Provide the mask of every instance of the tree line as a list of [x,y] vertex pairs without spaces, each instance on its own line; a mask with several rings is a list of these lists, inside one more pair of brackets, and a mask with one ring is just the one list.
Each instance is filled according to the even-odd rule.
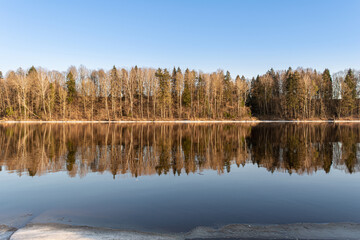
[[291,69],[276,71],[272,69],[264,74],[248,80],[243,76],[231,77],[229,71],[220,70],[210,73],[186,69],[175,68],[171,71],[164,69],[140,68],[136,66],[129,69],[113,67],[109,72],[102,69],[90,70],[83,66],[78,68],[71,66],[66,72],[50,71],[40,67],[26,70],[20,68],[15,71],[10,71],[4,76],[0,71],[0,119],[25,120],[29,119],[46,120],[126,120],[141,119],[145,120],[166,119],[225,119],[232,120],[249,119],[254,116],[265,119],[304,119],[319,118],[326,119],[358,117],[360,113],[359,100],[359,90],[360,76],[359,72],[351,69],[331,75],[327,68],[323,73],[312,69]]

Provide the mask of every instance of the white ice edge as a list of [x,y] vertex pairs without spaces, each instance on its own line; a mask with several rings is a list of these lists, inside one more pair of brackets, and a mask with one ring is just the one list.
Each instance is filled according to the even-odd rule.
[[10,236],[18,229],[4,225],[0,225],[0,240],[6,240],[10,238]]
[[[72,239],[84,240],[91,239],[128,239],[139,240],[156,239],[160,240],[165,239],[174,239],[178,240],[189,239],[206,239],[213,238],[217,239],[221,238],[266,239],[326,239],[330,240],[337,239],[359,239],[360,233],[360,224],[356,223],[338,223],[318,224],[306,223],[275,225],[258,225],[236,224],[228,225],[221,228],[198,227],[187,233],[170,234],[154,233],[150,233],[102,228],[82,226],[73,226],[61,224],[48,223],[46,224],[30,224],[12,233],[11,240],[38,239],[51,239],[55,240]],[[0,239],[8,239],[8,237],[2,236],[0,228]]]

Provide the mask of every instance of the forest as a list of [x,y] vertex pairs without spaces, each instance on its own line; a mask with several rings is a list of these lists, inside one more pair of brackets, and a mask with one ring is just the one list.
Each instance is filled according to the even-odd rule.
[[113,67],[109,72],[103,69],[91,70],[83,66],[77,67],[71,66],[67,71],[63,72],[32,67],[27,70],[20,68],[15,71],[9,71],[4,75],[0,70],[0,120],[88,120],[94,121],[103,120],[107,121],[128,120],[239,120],[262,119],[356,119],[360,116],[359,93],[360,74],[358,70],[351,69],[331,74],[327,68],[322,73],[312,69],[299,68],[275,71],[271,69],[264,74],[250,79],[237,75],[234,79],[228,71],[219,70],[211,73],[186,69],[175,68],[171,71],[167,69],[140,68],[136,66],[129,69]]

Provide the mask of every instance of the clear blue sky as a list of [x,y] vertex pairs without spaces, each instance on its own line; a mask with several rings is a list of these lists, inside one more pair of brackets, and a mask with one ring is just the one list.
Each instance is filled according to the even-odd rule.
[[297,1],[293,0],[275,1],[266,0],[230,1],[199,0],[135,1],[107,1],[23,0],[0,0],[0,68],[3,72],[20,67],[40,66],[50,69],[65,70],[71,65],[79,66],[81,64],[94,69],[103,68],[108,69],[115,65],[119,67],[130,67],[136,65],[143,67],[169,67],[178,66],[207,72],[219,69],[229,70],[234,78],[237,73],[249,77],[263,73],[272,67],[276,69],[285,69],[289,67],[312,67],[322,71],[327,66],[332,72],[351,67],[360,69],[360,0],[349,1],[313,0]]

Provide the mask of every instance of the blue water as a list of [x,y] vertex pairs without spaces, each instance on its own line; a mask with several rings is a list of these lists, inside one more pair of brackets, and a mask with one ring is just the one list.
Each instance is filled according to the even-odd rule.
[[[333,164],[328,173],[322,169],[294,173],[280,167],[272,172],[260,164],[247,161],[238,166],[232,160],[230,166],[223,166],[224,172],[208,168],[199,168],[187,174],[183,168],[180,175],[174,174],[170,171],[166,174],[135,175],[130,173],[114,175],[109,171],[89,171],[85,174],[70,174],[69,169],[62,165],[56,170],[48,167],[33,176],[26,171],[27,167],[10,170],[8,166],[19,161],[35,161],[33,155],[22,155],[14,160],[5,159],[3,151],[2,168],[0,175],[0,224],[16,224],[56,222],[60,223],[159,232],[186,232],[198,226],[208,226],[215,227],[235,223],[264,224],[306,223],[353,222],[360,223],[360,173],[355,171],[350,174],[343,165]],[[79,169],[82,164],[80,157],[80,148],[75,155],[76,161],[74,165]],[[214,160],[214,155],[209,155],[205,161]],[[59,157],[65,157],[69,153],[66,152]],[[247,158],[251,160],[253,152]]]

